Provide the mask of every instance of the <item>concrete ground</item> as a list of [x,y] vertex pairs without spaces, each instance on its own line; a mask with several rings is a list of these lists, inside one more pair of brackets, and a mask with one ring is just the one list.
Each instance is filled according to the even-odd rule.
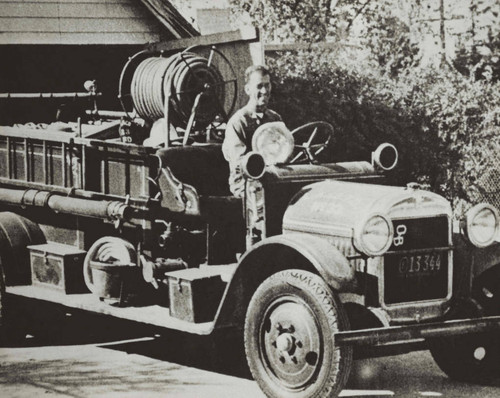
[[[83,398],[237,398],[260,398],[265,397],[250,376],[237,336],[223,335],[216,338],[185,335],[181,333],[152,330],[139,325],[95,316],[79,316],[62,323],[53,319],[47,320],[45,327],[38,335],[30,336],[16,345],[0,347],[0,398],[60,397]],[[449,380],[434,363],[429,353],[425,351],[417,351],[410,354],[356,361],[350,382],[341,397],[436,397],[467,398],[471,397],[494,398],[500,397],[500,379],[495,385],[487,386],[470,385]]]

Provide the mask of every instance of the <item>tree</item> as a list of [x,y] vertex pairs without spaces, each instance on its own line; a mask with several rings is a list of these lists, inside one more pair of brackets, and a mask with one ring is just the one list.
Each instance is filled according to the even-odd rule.
[[464,74],[470,75],[477,79],[485,79],[495,81],[500,80],[500,3],[495,0],[469,0],[468,15],[468,29],[457,36],[457,52],[456,57],[453,62],[454,67],[460,72]]
[[[393,142],[400,152],[401,166],[397,177],[402,181],[423,181],[465,210],[470,204],[486,199],[497,205],[496,196],[488,193],[500,191],[500,173],[496,174],[500,160],[492,148],[500,148],[500,84],[497,80],[499,40],[498,7],[493,0],[416,0],[341,0],[334,2],[315,0],[294,1],[256,0],[251,3],[247,0],[231,0],[239,12],[245,6],[257,26],[264,30],[262,37],[310,43],[310,49],[296,52],[265,53],[276,74],[276,81],[273,107],[280,112],[290,128],[315,120],[324,120],[334,124],[336,139],[330,154],[337,160],[367,159],[371,150],[384,141]],[[426,54],[430,39],[436,45],[435,59]],[[319,46],[318,41],[334,41],[338,46]],[[458,42],[458,57],[453,59],[453,41]],[[498,184],[494,190],[487,184]],[[484,157],[484,152],[496,155]]]

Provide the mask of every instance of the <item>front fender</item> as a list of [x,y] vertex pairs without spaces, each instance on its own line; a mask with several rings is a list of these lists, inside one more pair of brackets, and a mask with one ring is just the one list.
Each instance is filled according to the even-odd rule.
[[[261,247],[272,245],[282,245],[291,248],[306,259],[332,288],[337,291],[342,291],[349,290],[355,276],[355,269],[338,249],[323,238],[309,234],[295,233],[294,234],[280,235],[274,236],[259,243],[251,250],[262,250]],[[242,258],[242,264],[250,254],[250,252]]]
[[476,248],[473,252],[473,276],[474,278],[482,274],[489,269],[499,264],[500,264],[500,242],[496,242],[485,249],[480,249]]
[[471,291],[472,283],[477,277],[489,269],[500,264],[500,243],[496,242],[488,247],[484,248],[477,248],[469,243],[459,234],[454,234],[454,279],[453,283],[454,287],[454,296],[468,297]]
[[250,249],[242,258],[227,288],[216,318],[215,328],[243,325],[248,304],[253,294],[258,287],[266,278],[275,273],[287,269],[302,269],[317,273],[326,281],[331,288],[337,291],[350,291],[353,287],[355,275],[355,269],[341,253],[337,248],[330,244],[323,238],[307,234],[298,234],[277,235],[263,240]]

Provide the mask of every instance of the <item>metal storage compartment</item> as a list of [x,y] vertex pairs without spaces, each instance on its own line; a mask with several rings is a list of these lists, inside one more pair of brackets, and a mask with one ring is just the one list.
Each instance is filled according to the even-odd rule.
[[84,282],[83,273],[83,264],[86,252],[78,249],[73,246],[66,245],[53,242],[43,244],[28,246],[30,253],[30,257],[32,280],[33,285],[42,286],[61,291],[67,294],[83,293],[88,291]]
[[167,274],[168,279],[170,310],[170,315],[176,318],[191,322],[197,323],[213,321],[219,304],[224,291],[225,285],[220,275],[208,270],[195,268],[171,272]]

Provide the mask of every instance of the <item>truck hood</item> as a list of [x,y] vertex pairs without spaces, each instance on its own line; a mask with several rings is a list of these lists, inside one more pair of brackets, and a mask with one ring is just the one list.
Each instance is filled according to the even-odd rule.
[[298,231],[348,237],[352,236],[354,226],[375,213],[380,213],[392,219],[405,218],[431,217],[438,215],[446,215],[451,217],[452,211],[449,202],[439,195],[426,191],[418,189],[329,180],[306,186],[292,199],[284,215],[283,222],[283,231]]

